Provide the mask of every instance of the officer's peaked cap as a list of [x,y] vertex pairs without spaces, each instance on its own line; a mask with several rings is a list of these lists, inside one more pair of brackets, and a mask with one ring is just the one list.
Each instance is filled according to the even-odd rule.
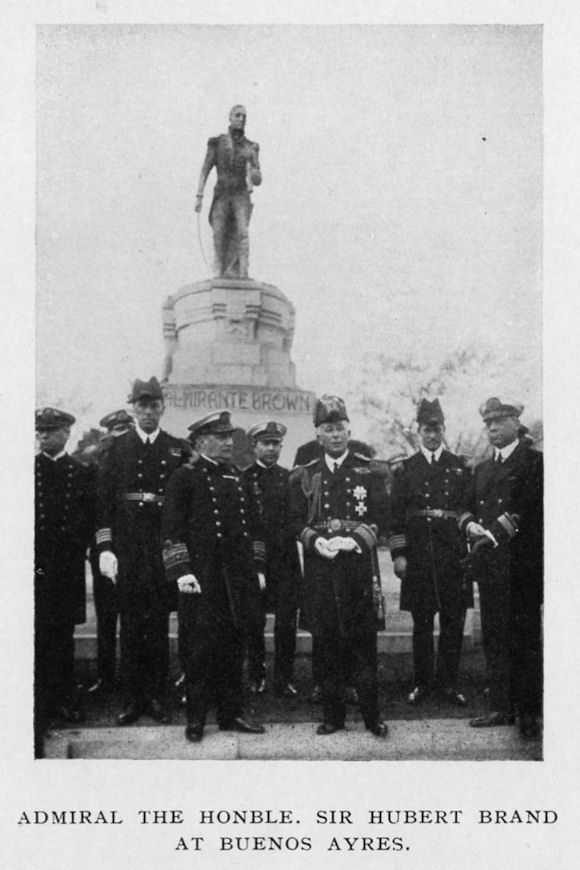
[[190,438],[194,439],[199,436],[211,434],[231,434],[235,431],[231,421],[230,413],[227,411],[216,411],[196,421],[187,428],[191,434]]
[[491,397],[480,406],[479,410],[484,422],[493,419],[512,416],[518,418],[523,413],[524,407],[521,403],[513,401],[503,401],[496,397]]
[[158,400],[163,400],[163,394],[158,380],[154,376],[147,381],[144,381],[140,379],[136,379],[133,385],[132,391],[128,399],[129,403],[133,404],[144,398],[148,398]]
[[288,429],[283,424],[273,421],[261,422],[253,425],[247,432],[248,437],[255,442],[259,440],[281,442],[285,435]]
[[325,394],[316,402],[313,415],[314,425],[318,426],[324,423],[330,423],[340,421],[349,421],[344,400],[336,395]]
[[444,415],[438,399],[432,401],[422,398],[417,409],[417,422],[421,425],[427,425],[431,423],[437,423],[442,425],[444,422]]
[[68,413],[58,409],[50,407],[35,410],[35,426],[38,431],[54,429],[71,426],[75,423],[75,417]]
[[111,412],[103,417],[99,422],[100,426],[110,431],[115,427],[122,425],[129,426],[133,424],[134,419],[126,410],[123,409]]

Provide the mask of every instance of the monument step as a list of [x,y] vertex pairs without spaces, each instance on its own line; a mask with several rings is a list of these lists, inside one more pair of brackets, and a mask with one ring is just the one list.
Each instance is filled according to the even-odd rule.
[[101,727],[54,731],[45,744],[45,759],[98,759],[245,760],[390,760],[541,760],[541,741],[522,742],[516,728],[471,729],[464,719],[434,719],[430,720],[396,720],[389,723],[388,739],[378,739],[365,730],[362,723],[348,723],[346,729],[329,736],[316,736],[314,723],[276,724],[267,725],[265,735],[247,735],[219,731],[215,725],[208,725],[201,743],[191,744],[185,740],[182,726]]

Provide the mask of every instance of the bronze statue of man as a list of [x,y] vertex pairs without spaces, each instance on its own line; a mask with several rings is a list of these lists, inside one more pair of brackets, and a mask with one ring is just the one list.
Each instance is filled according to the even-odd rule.
[[201,211],[204,188],[211,169],[215,166],[217,174],[217,182],[209,215],[209,221],[213,231],[215,256],[215,276],[230,278],[248,278],[249,237],[249,222],[253,206],[250,195],[254,186],[260,185],[262,180],[259,162],[259,145],[245,138],[246,109],[240,105],[235,105],[230,112],[228,133],[208,139],[207,153],[201,170],[195,206],[196,213]]

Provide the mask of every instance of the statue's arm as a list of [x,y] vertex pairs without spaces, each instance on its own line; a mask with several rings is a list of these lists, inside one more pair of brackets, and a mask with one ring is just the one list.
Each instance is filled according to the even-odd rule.
[[262,177],[259,160],[259,145],[256,143],[252,143],[250,158],[250,179],[253,186],[259,186],[262,182]]
[[216,142],[213,138],[208,141],[207,152],[201,169],[196,197],[197,203],[201,208],[201,199],[202,201],[205,186],[208,176],[211,170],[216,163]]

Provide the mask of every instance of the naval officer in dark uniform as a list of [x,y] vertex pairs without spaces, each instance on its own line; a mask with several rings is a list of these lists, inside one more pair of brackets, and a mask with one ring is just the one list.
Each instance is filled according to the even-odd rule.
[[260,694],[266,689],[265,672],[265,649],[264,634],[267,612],[274,613],[274,691],[282,696],[293,697],[298,693],[293,683],[293,671],[296,643],[297,612],[301,575],[296,539],[289,521],[290,496],[289,479],[290,471],[278,464],[286,427],[275,421],[256,423],[246,433],[254,449],[256,461],[243,472],[243,478],[247,485],[254,488],[259,501],[264,528],[266,551],[266,589],[259,602],[259,607],[252,624],[248,629],[248,661],[251,692]]
[[[97,680],[88,688],[88,694],[94,696],[101,693],[111,691],[115,688],[117,680],[116,671],[116,648],[118,613],[117,589],[114,581],[99,572],[99,555],[95,546],[91,546],[90,562],[92,571],[94,603],[97,626]],[[134,419],[124,408],[107,414],[98,423],[106,430],[99,443],[92,459],[96,466],[100,464],[112,440],[128,431],[134,427]]]
[[74,625],[85,622],[85,559],[94,533],[95,483],[93,470],[84,466],[66,453],[65,448],[75,419],[70,413],[48,407],[36,411],[35,419],[39,451],[35,459],[35,749],[37,756],[42,754],[42,737],[50,721],[54,718],[75,723],[80,721],[81,713],[77,706],[74,675]]
[[126,697],[126,710],[117,718],[120,725],[129,725],[146,713],[159,722],[169,722],[169,713],[165,705],[165,696],[169,654],[168,626],[169,612],[175,604],[171,588],[166,580],[162,560],[161,531],[161,510],[170,476],[187,458],[180,440],[160,429],[159,424],[164,408],[162,391],[156,377],[148,381],[136,380],[130,397],[136,421],[135,428],[111,441],[103,457],[98,476],[98,529],[96,539],[101,573],[113,581],[117,580],[121,625],[121,667]]
[[542,633],[541,610],[543,598],[543,456],[519,436],[521,427],[519,419],[524,407],[519,403],[492,397],[480,409],[494,456],[477,465],[458,525],[472,542],[471,569],[479,587],[483,640],[489,684],[490,713],[471,721],[472,727],[490,727],[512,723],[517,714],[521,736],[531,739],[539,735],[538,719],[542,706]]
[[244,631],[248,613],[255,611],[257,597],[265,587],[264,566],[265,554],[264,539],[258,504],[252,489],[246,487],[239,471],[232,463],[234,430],[228,411],[211,413],[190,426],[191,438],[199,457],[195,463],[183,467],[173,475],[168,488],[163,520],[164,558],[167,577],[179,590],[179,638],[180,660],[185,673],[186,715],[186,739],[195,743],[202,739],[210,703],[215,702],[217,723],[220,729],[257,734],[264,733],[264,727],[248,722],[242,715],[242,678],[244,651]]
[[325,394],[317,403],[314,421],[325,456],[293,470],[291,477],[291,517],[295,532],[304,549],[305,590],[310,623],[319,653],[323,702],[323,721],[316,732],[327,736],[344,727],[346,714],[345,685],[348,677],[352,678],[358,693],[360,708],[366,728],[379,737],[385,737],[389,729],[379,716],[377,668],[377,619],[374,604],[380,581],[376,548],[378,532],[387,530],[388,501],[384,478],[380,476],[378,464],[348,449],[349,429],[346,409],[343,399]]
[[[464,572],[460,563],[466,552],[464,541],[457,528],[457,519],[470,477],[463,458],[444,449],[444,416],[439,401],[422,399],[418,407],[417,418],[420,450],[400,464],[395,474],[392,487],[392,524],[388,540],[396,574],[401,580],[400,609],[412,612],[413,622],[414,687],[408,698],[409,703],[418,704],[436,687],[446,702],[465,707],[466,699],[457,689],[457,683],[466,607],[474,604],[469,590],[464,583]],[[433,624],[435,613],[439,614],[440,632],[436,659],[434,651]]]

